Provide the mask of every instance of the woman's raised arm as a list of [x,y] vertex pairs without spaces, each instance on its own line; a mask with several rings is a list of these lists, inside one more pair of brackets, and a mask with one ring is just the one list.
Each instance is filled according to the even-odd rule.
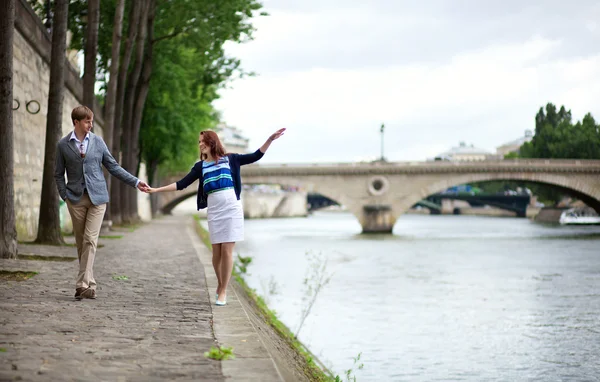
[[271,135],[264,144],[260,147],[260,151],[264,154],[270,146],[273,141],[281,137],[284,133],[286,129],[287,128],[281,128]]

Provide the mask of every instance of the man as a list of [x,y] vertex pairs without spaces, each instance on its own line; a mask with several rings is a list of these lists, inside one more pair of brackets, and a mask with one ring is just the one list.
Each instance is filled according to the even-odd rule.
[[[87,106],[78,106],[72,110],[71,118],[75,129],[60,140],[57,145],[55,169],[55,178],[60,197],[65,200],[73,223],[73,228],[76,241],[79,263],[79,272],[77,277],[75,298],[79,300],[85,298],[96,299],[96,284],[93,274],[93,267],[100,229],[109,199],[107,187],[100,163],[114,176],[125,183],[142,191],[148,191],[148,185],[127,172],[117,163],[109,151],[103,139],[91,132],[93,125],[93,113]],[[65,184],[65,169],[67,173],[68,183]]]

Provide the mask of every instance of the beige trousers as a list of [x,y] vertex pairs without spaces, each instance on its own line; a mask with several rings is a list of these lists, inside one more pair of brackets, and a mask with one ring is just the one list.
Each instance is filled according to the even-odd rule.
[[76,288],[87,288],[96,289],[96,283],[93,274],[93,267],[99,234],[107,205],[103,204],[97,206],[92,204],[87,193],[84,193],[80,200],[76,204],[67,198],[67,205],[72,220],[78,255],[79,263],[79,271],[76,283]]

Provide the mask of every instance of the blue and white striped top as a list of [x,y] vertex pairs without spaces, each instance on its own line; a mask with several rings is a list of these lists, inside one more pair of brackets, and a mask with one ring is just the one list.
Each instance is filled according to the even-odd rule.
[[229,158],[226,156],[219,159],[217,164],[213,161],[208,162],[204,160],[202,169],[203,179],[203,188],[205,193],[208,194],[228,189],[233,189],[234,185],[229,164]]

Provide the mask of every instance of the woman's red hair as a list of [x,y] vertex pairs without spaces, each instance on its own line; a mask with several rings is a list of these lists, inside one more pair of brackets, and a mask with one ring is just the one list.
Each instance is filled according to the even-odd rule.
[[225,156],[226,152],[217,134],[213,131],[209,130],[205,130],[200,133],[203,138],[204,144],[210,148],[211,155],[214,159],[216,161]]

